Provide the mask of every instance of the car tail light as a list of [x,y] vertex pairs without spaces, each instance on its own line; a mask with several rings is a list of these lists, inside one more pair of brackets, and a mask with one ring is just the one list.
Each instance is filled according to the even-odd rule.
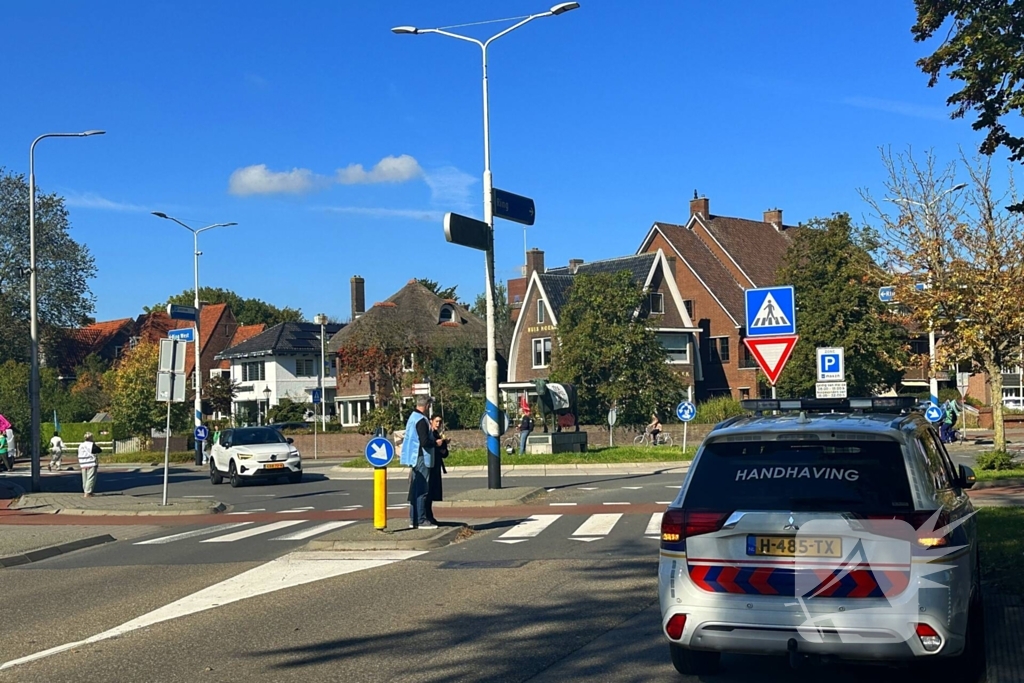
[[942,645],[942,638],[933,627],[925,623],[918,623],[916,626],[916,633],[924,649],[929,652],[936,652]]
[[719,531],[730,513],[726,512],[692,511],[687,511],[677,508],[670,508],[662,515],[661,538],[662,544],[677,544],[689,537]]
[[682,636],[685,626],[687,618],[685,614],[674,614],[668,621],[665,627],[666,633],[671,640],[679,640]]
[[900,514],[866,515],[868,520],[898,520],[903,521],[912,526],[915,531],[914,539],[921,546],[929,548],[948,546],[950,542],[951,531],[942,532],[951,524],[947,511],[940,511],[936,520],[931,523],[931,518],[935,515],[935,511],[922,511],[918,512]]

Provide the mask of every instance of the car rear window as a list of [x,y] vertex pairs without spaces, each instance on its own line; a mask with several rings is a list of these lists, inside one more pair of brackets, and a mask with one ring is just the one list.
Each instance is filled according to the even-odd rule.
[[893,441],[745,441],[741,442],[712,442],[706,446],[697,463],[687,490],[683,506],[690,509],[745,510],[839,511],[878,513],[907,511],[914,508],[900,444]]

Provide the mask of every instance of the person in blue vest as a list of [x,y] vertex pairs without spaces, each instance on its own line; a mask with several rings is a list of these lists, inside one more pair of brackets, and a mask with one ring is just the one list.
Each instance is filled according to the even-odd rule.
[[431,400],[429,396],[421,395],[416,397],[416,409],[410,416],[407,422],[400,458],[400,464],[412,468],[410,475],[410,485],[408,498],[410,506],[410,519],[413,528],[436,529],[437,525],[432,523],[427,516],[427,498],[429,494],[429,478],[434,456],[434,442],[431,437],[430,423],[427,416],[430,410]]

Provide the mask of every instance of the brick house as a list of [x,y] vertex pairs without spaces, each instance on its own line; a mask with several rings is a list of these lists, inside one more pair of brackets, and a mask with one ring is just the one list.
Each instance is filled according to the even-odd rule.
[[42,364],[49,367],[56,367],[62,377],[69,379],[73,378],[77,367],[90,355],[95,355],[107,364],[112,364],[128,349],[134,346],[136,329],[135,320],[131,318],[98,322],[78,328],[65,329],[54,339],[52,344],[44,348],[41,360]]
[[682,376],[684,383],[692,385],[700,381],[701,367],[694,337],[700,330],[693,323],[686,310],[674,277],[675,259],[659,249],[653,252],[586,263],[581,260],[570,260],[569,266],[545,269],[543,252],[534,248],[527,253],[527,278],[509,281],[509,295],[522,290],[509,356],[508,381],[501,384],[507,406],[514,406],[520,395],[530,394],[533,380],[548,377],[552,361],[558,352],[558,319],[576,276],[582,274],[629,272],[633,281],[647,291],[647,302],[640,314],[658,328],[658,338],[668,351],[673,368]]
[[696,385],[698,399],[724,394],[739,399],[759,396],[765,388],[757,386],[758,366],[743,344],[745,317],[744,290],[775,284],[775,273],[792,241],[793,226],[783,225],[781,209],[765,211],[761,221],[712,215],[709,209],[709,198],[696,196],[690,203],[690,217],[684,225],[656,222],[642,242],[636,254],[663,252],[676,257],[675,283],[682,294],[685,309],[698,328],[702,378]]

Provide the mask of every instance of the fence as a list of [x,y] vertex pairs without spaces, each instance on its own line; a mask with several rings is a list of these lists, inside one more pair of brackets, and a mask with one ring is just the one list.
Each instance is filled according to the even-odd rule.
[[113,453],[117,454],[126,453],[135,453],[143,451],[143,441],[139,436],[126,439],[116,440],[113,443]]

